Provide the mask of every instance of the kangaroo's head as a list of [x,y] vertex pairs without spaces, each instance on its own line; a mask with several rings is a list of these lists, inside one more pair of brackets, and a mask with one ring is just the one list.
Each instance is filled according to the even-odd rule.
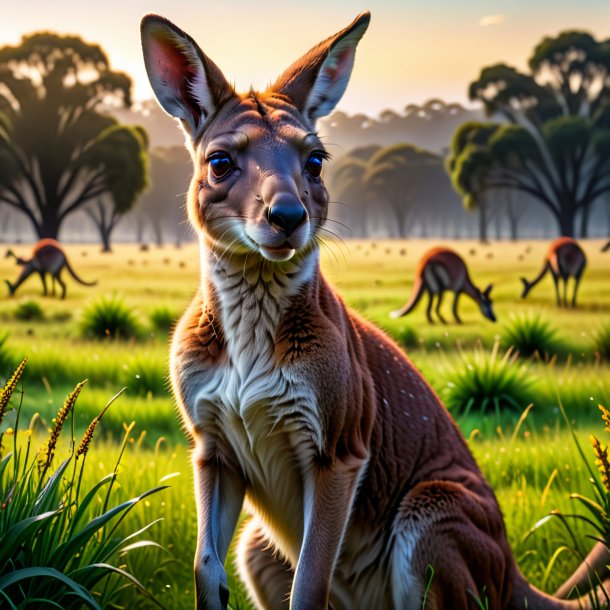
[[270,261],[284,261],[313,247],[317,232],[326,219],[328,198],[321,176],[324,161],[328,156],[315,130],[315,120],[331,112],[344,93],[353,67],[357,44],[368,26],[370,15],[364,12],[347,28],[317,45],[287,69],[273,85],[263,92],[237,93],[227,81],[220,70],[202,51],[190,36],[162,17],[150,14],[142,19],[141,30],[145,64],[152,87],[159,102],[166,112],[180,120],[194,163],[194,173],[188,197],[189,216],[195,228],[203,234],[207,244],[220,254],[255,253]]
[[523,299],[525,299],[530,291],[532,287],[532,286],[529,282],[525,277],[521,277],[520,279],[523,284],[523,289],[521,297]]
[[492,322],[496,322],[496,317],[493,310],[493,303],[490,295],[493,288],[493,284],[489,284],[484,291],[479,291],[479,300],[478,300],[481,311],[485,317],[492,321]]

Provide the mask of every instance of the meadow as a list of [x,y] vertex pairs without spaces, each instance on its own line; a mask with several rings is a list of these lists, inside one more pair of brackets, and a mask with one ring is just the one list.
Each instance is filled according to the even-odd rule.
[[[579,307],[575,310],[557,309],[549,276],[522,302],[520,276],[533,277],[539,270],[548,244],[536,241],[483,244],[466,241],[450,243],[468,262],[473,280],[481,289],[492,282],[497,324],[484,320],[475,304],[463,295],[460,308],[463,324],[427,324],[424,301],[409,317],[393,320],[388,315],[409,297],[416,262],[432,241],[367,241],[329,242],[322,250],[322,269],[348,304],[394,337],[450,407],[497,494],[505,516],[511,544],[524,574],[539,587],[552,591],[578,562],[573,540],[557,518],[528,535],[533,526],[555,508],[567,514],[579,509],[569,494],[591,495],[590,476],[560,412],[561,404],[592,465],[594,461],[587,436],[593,432],[606,442],[597,404],[610,405],[610,253],[600,253],[601,240],[584,243],[589,262],[579,293]],[[192,556],[195,545],[196,525],[188,447],[166,382],[168,341],[172,321],[184,308],[196,288],[199,270],[197,246],[140,249],[135,245],[116,245],[112,254],[100,254],[96,245],[67,245],[69,259],[81,277],[99,282],[91,289],[69,280],[66,300],[42,297],[40,281],[33,276],[14,298],[0,298],[0,381],[26,354],[30,357],[24,378],[23,415],[41,414],[34,434],[42,439],[65,397],[79,380],[89,379],[74,411],[75,434],[79,434],[112,396],[124,385],[127,389],[105,414],[89,455],[87,477],[94,481],[109,471],[126,424],[136,421],[115,492],[120,500],[149,489],[169,473],[168,488],[146,500],[133,513],[142,523],[163,517],[147,534],[165,548],[130,553],[124,561],[167,609],[192,606]],[[83,330],[101,298],[127,308],[134,336],[93,338]],[[583,522],[572,522],[581,553],[591,544]],[[151,603],[125,591],[116,603],[144,609]],[[1,258],[0,277],[12,280],[19,271],[12,260]],[[235,607],[249,608],[235,583]],[[28,256],[29,246],[15,245],[17,255]],[[450,321],[451,297],[442,308]],[[522,337],[533,326],[528,342]]]

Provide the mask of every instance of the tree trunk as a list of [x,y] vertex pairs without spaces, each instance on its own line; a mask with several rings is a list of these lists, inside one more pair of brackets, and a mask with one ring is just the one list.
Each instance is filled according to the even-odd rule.
[[486,205],[482,197],[480,202],[479,200],[478,210],[479,214],[479,241],[482,243],[488,243],[487,232],[487,214]]
[[588,238],[588,229],[591,207],[592,209],[592,202],[586,205],[582,208],[580,220],[580,238]]
[[102,242],[102,246],[101,253],[112,253],[111,244],[111,230],[104,230],[100,227],[100,235]]
[[574,229],[574,215],[567,210],[564,209],[559,216],[558,220],[560,235],[564,237],[574,237],[575,232]]

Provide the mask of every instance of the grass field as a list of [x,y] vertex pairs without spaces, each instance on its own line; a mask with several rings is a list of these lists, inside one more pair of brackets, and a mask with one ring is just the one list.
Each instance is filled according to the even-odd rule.
[[[601,240],[583,244],[589,260],[576,310],[556,309],[551,279],[547,278],[522,302],[519,276],[533,277],[540,269],[546,242],[493,243],[459,242],[451,244],[468,262],[474,282],[482,288],[492,282],[497,324],[484,320],[473,303],[463,296],[460,310],[464,325],[428,325],[423,301],[410,317],[392,320],[387,314],[408,299],[416,262],[432,242],[358,241],[330,245],[321,252],[324,271],[348,304],[389,332],[401,343],[441,396],[454,407],[459,423],[483,469],[497,493],[505,515],[511,543],[524,573],[536,584],[551,591],[567,575],[577,559],[564,552],[551,571],[546,569],[555,550],[570,540],[556,519],[524,541],[524,536],[536,522],[556,506],[566,513],[575,509],[570,492],[590,493],[589,477],[558,411],[561,400],[587,451],[589,433],[604,434],[597,404],[610,405],[610,362],[595,336],[610,323],[610,253],[600,254]],[[179,315],[193,294],[198,280],[198,251],[195,245],[140,251],[136,245],[117,245],[113,254],[99,254],[97,246],[68,245],[66,250],[74,267],[85,280],[98,279],[98,286],[89,289],[68,279],[67,299],[42,298],[40,281],[33,276],[14,298],[0,298],[0,342],[5,331],[9,334],[0,346],[0,363],[7,371],[25,355],[31,356],[25,381],[24,411],[42,413],[41,434],[77,380],[90,379],[78,402],[74,421],[81,430],[120,387],[129,388],[104,417],[102,429],[89,458],[97,478],[108,466],[125,422],[136,421],[134,447],[125,457],[120,494],[133,495],[170,473],[180,472],[167,489],[140,509],[164,518],[153,534],[167,549],[133,556],[133,569],[167,608],[188,608],[192,603],[191,561],[196,529],[188,451],[166,382],[168,332],[152,321],[162,311],[165,318]],[[125,341],[84,339],[80,329],[86,310],[100,295],[114,296],[138,314],[139,336]],[[538,316],[555,331],[553,355],[527,359],[508,353],[507,330],[514,316]],[[479,390],[497,398],[484,414],[475,402],[461,409],[457,389],[473,390],[468,378],[479,366],[483,371]],[[0,260],[0,277],[13,279],[19,270],[9,258]],[[515,435],[515,424],[529,403],[535,404]],[[582,524],[574,525],[585,549],[587,544]],[[29,246],[14,246],[20,256],[28,256]],[[41,312],[32,314],[31,300],[39,304]],[[443,308],[450,320],[450,297]],[[242,598],[239,608],[248,607]]]

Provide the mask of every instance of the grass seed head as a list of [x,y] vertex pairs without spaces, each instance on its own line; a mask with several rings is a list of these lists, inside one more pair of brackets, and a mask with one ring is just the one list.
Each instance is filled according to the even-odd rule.
[[49,438],[47,442],[46,455],[46,465],[48,466],[51,462],[53,458],[61,430],[64,424],[72,410],[79,395],[86,382],[86,380],[77,384],[73,391],[67,397],[54,420],[54,424],[50,432]]
[[19,381],[23,374],[28,359],[26,356],[15,370],[0,393],[0,423],[1,423],[7,410],[10,399]]
[[610,432],[610,411],[600,404],[598,407],[600,410],[602,414],[602,418],[606,426],[605,425],[605,430],[606,432]]
[[591,435],[590,440],[592,444],[594,452],[596,458],[595,463],[600,473],[602,482],[607,492],[610,492],[610,463],[608,459],[608,447],[604,447],[594,435]]

